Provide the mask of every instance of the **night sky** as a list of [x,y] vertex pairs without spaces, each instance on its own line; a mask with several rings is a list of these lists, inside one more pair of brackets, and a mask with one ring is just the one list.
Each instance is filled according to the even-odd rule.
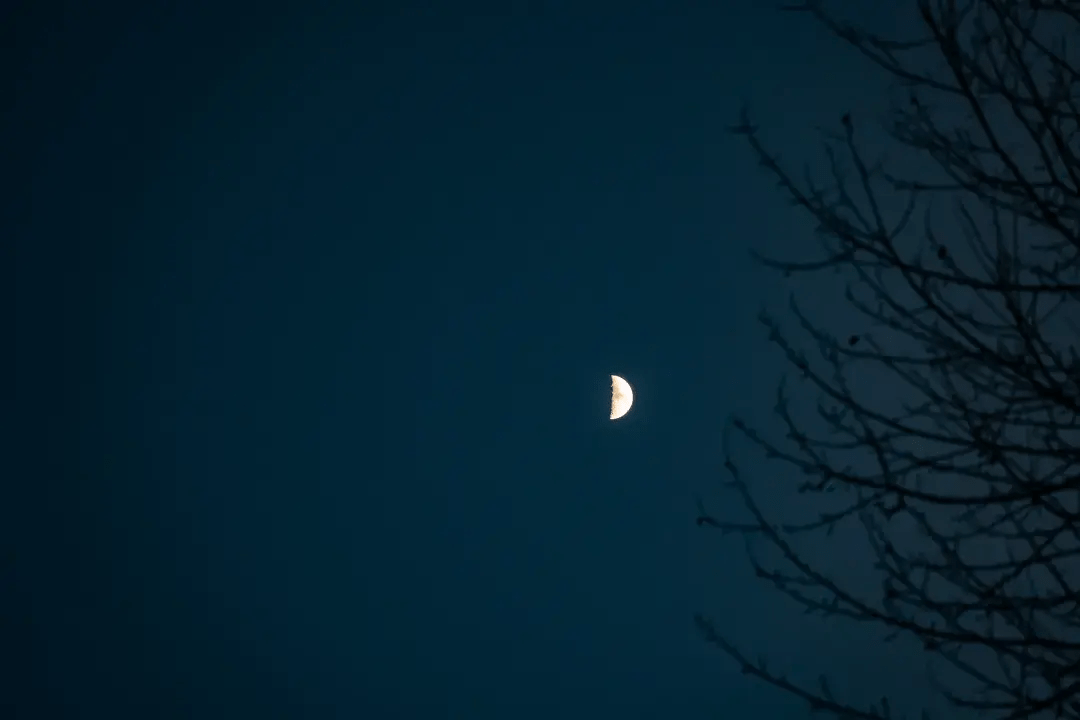
[[[693,613],[706,612],[735,642],[804,678],[828,670],[839,689],[913,687],[922,671],[854,633],[806,618],[753,577],[740,544],[694,526],[696,495],[723,504],[720,432],[733,411],[767,420],[784,364],[756,320],[760,306],[787,302],[784,281],[752,263],[750,248],[797,255],[812,247],[812,224],[788,206],[741,139],[727,132],[747,101],[775,149],[794,161],[815,149],[814,128],[875,97],[879,78],[809,20],[752,0],[694,2],[348,3],[146,2],[35,3],[4,17],[3,163],[15,181],[4,194],[3,233],[14,240],[16,463],[4,526],[15,553],[5,601],[20,644],[7,718],[806,718],[806,708],[741,673],[694,630]],[[636,391],[633,411],[617,423],[607,421],[610,374],[625,376]],[[783,469],[752,460],[746,469],[784,494]]]

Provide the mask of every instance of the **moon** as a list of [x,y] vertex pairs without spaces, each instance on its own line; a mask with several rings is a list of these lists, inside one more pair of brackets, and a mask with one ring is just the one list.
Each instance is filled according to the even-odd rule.
[[612,375],[612,391],[610,419],[615,420],[620,418],[627,414],[631,407],[633,402],[633,392],[631,387],[626,380],[618,376]]

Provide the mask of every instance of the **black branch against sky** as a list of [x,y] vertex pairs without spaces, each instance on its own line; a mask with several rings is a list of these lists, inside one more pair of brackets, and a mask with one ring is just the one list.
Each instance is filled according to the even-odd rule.
[[[920,38],[898,41],[849,25],[815,1],[791,9],[807,13],[885,74],[892,100],[882,127],[847,113],[825,141],[826,180],[798,180],[771,151],[746,113],[737,129],[789,199],[812,219],[821,253],[808,262],[759,257],[761,261],[790,277],[822,273],[825,284],[843,279],[851,316],[820,321],[796,298],[789,303],[792,329],[772,314],[761,319],[795,371],[779,388],[775,411],[783,431],[770,433],[739,417],[732,420],[729,436],[777,461],[769,478],[747,477],[726,445],[727,486],[749,511],[743,520],[725,520],[701,505],[697,523],[744,538],[757,576],[816,615],[880,628],[882,655],[906,644],[926,652],[929,676],[954,715],[988,718],[1080,718],[1080,141],[1080,11],[1075,3],[1002,0],[919,0]],[[705,638],[739,663],[745,672],[804,699],[812,709],[847,719],[900,717],[889,701],[845,700],[823,678],[812,682],[776,671],[727,639],[721,626],[701,614],[696,620]],[[845,583],[804,548],[850,541],[852,531],[871,549],[857,588]],[[791,492],[812,515],[797,521],[772,517],[759,502],[766,480],[769,494]],[[877,159],[891,153],[905,164]]]

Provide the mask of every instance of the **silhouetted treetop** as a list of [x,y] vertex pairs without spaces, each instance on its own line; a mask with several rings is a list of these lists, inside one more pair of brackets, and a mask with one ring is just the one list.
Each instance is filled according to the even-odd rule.
[[[766,453],[768,477],[750,477],[726,448],[727,487],[739,496],[748,514],[743,520],[720,519],[701,506],[698,523],[745,537],[757,576],[813,613],[882,629],[881,654],[895,652],[885,639],[923,648],[935,683],[954,715],[987,718],[1080,718],[1080,58],[1080,2],[921,0],[915,3],[920,31],[914,38],[886,38],[842,20],[819,1],[787,7],[812,17],[882,72],[891,99],[880,123],[855,111],[840,113],[837,130],[824,133],[822,172],[798,179],[769,148],[747,111],[735,127],[781,190],[807,217],[817,256],[789,261],[757,252],[758,260],[792,278],[819,275],[822,289],[840,282],[847,312],[814,318],[796,293],[783,318],[763,312],[761,322],[794,371],[778,387],[772,432],[735,417],[728,435]],[[851,702],[838,699],[828,686],[788,677],[752,660],[709,620],[697,618],[705,637],[741,664],[743,670],[805,700],[813,710],[846,718],[900,717],[889,701]],[[835,541],[846,556],[853,537],[862,538],[872,559],[855,572],[835,572],[806,549]],[[812,513],[795,519],[772,517],[758,500],[763,480],[770,494],[798,494]]]

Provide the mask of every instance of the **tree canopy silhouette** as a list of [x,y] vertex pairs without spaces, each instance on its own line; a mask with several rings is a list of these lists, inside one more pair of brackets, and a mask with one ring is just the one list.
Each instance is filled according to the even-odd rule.
[[[815,1],[786,9],[807,13],[883,72],[890,99],[883,124],[865,123],[858,113],[844,114],[824,139],[825,176],[798,180],[768,148],[746,112],[737,129],[786,195],[812,219],[819,255],[809,260],[758,259],[788,276],[828,272],[828,282],[842,278],[849,313],[819,320],[794,298],[788,324],[764,313],[761,320],[795,372],[779,386],[776,407],[779,432],[768,432],[741,418],[732,419],[725,445],[727,484],[749,511],[741,522],[718,517],[701,505],[698,523],[743,537],[757,576],[813,613],[879,627],[884,640],[913,641],[926,653],[931,677],[955,718],[1080,718],[1080,182],[1080,3],[1055,0],[917,0],[920,37],[895,40],[849,24]],[[846,718],[897,718],[888,701],[845,701],[834,694],[825,678],[811,685],[772,670],[729,641],[717,623],[698,615],[700,631],[749,673],[805,700],[813,710]],[[854,531],[869,547],[867,565],[839,573],[806,549],[828,541],[848,543]],[[814,516],[791,522],[770,516],[760,499],[764,481],[771,496],[789,489]],[[731,439],[765,452],[772,473],[751,478],[732,455]]]

